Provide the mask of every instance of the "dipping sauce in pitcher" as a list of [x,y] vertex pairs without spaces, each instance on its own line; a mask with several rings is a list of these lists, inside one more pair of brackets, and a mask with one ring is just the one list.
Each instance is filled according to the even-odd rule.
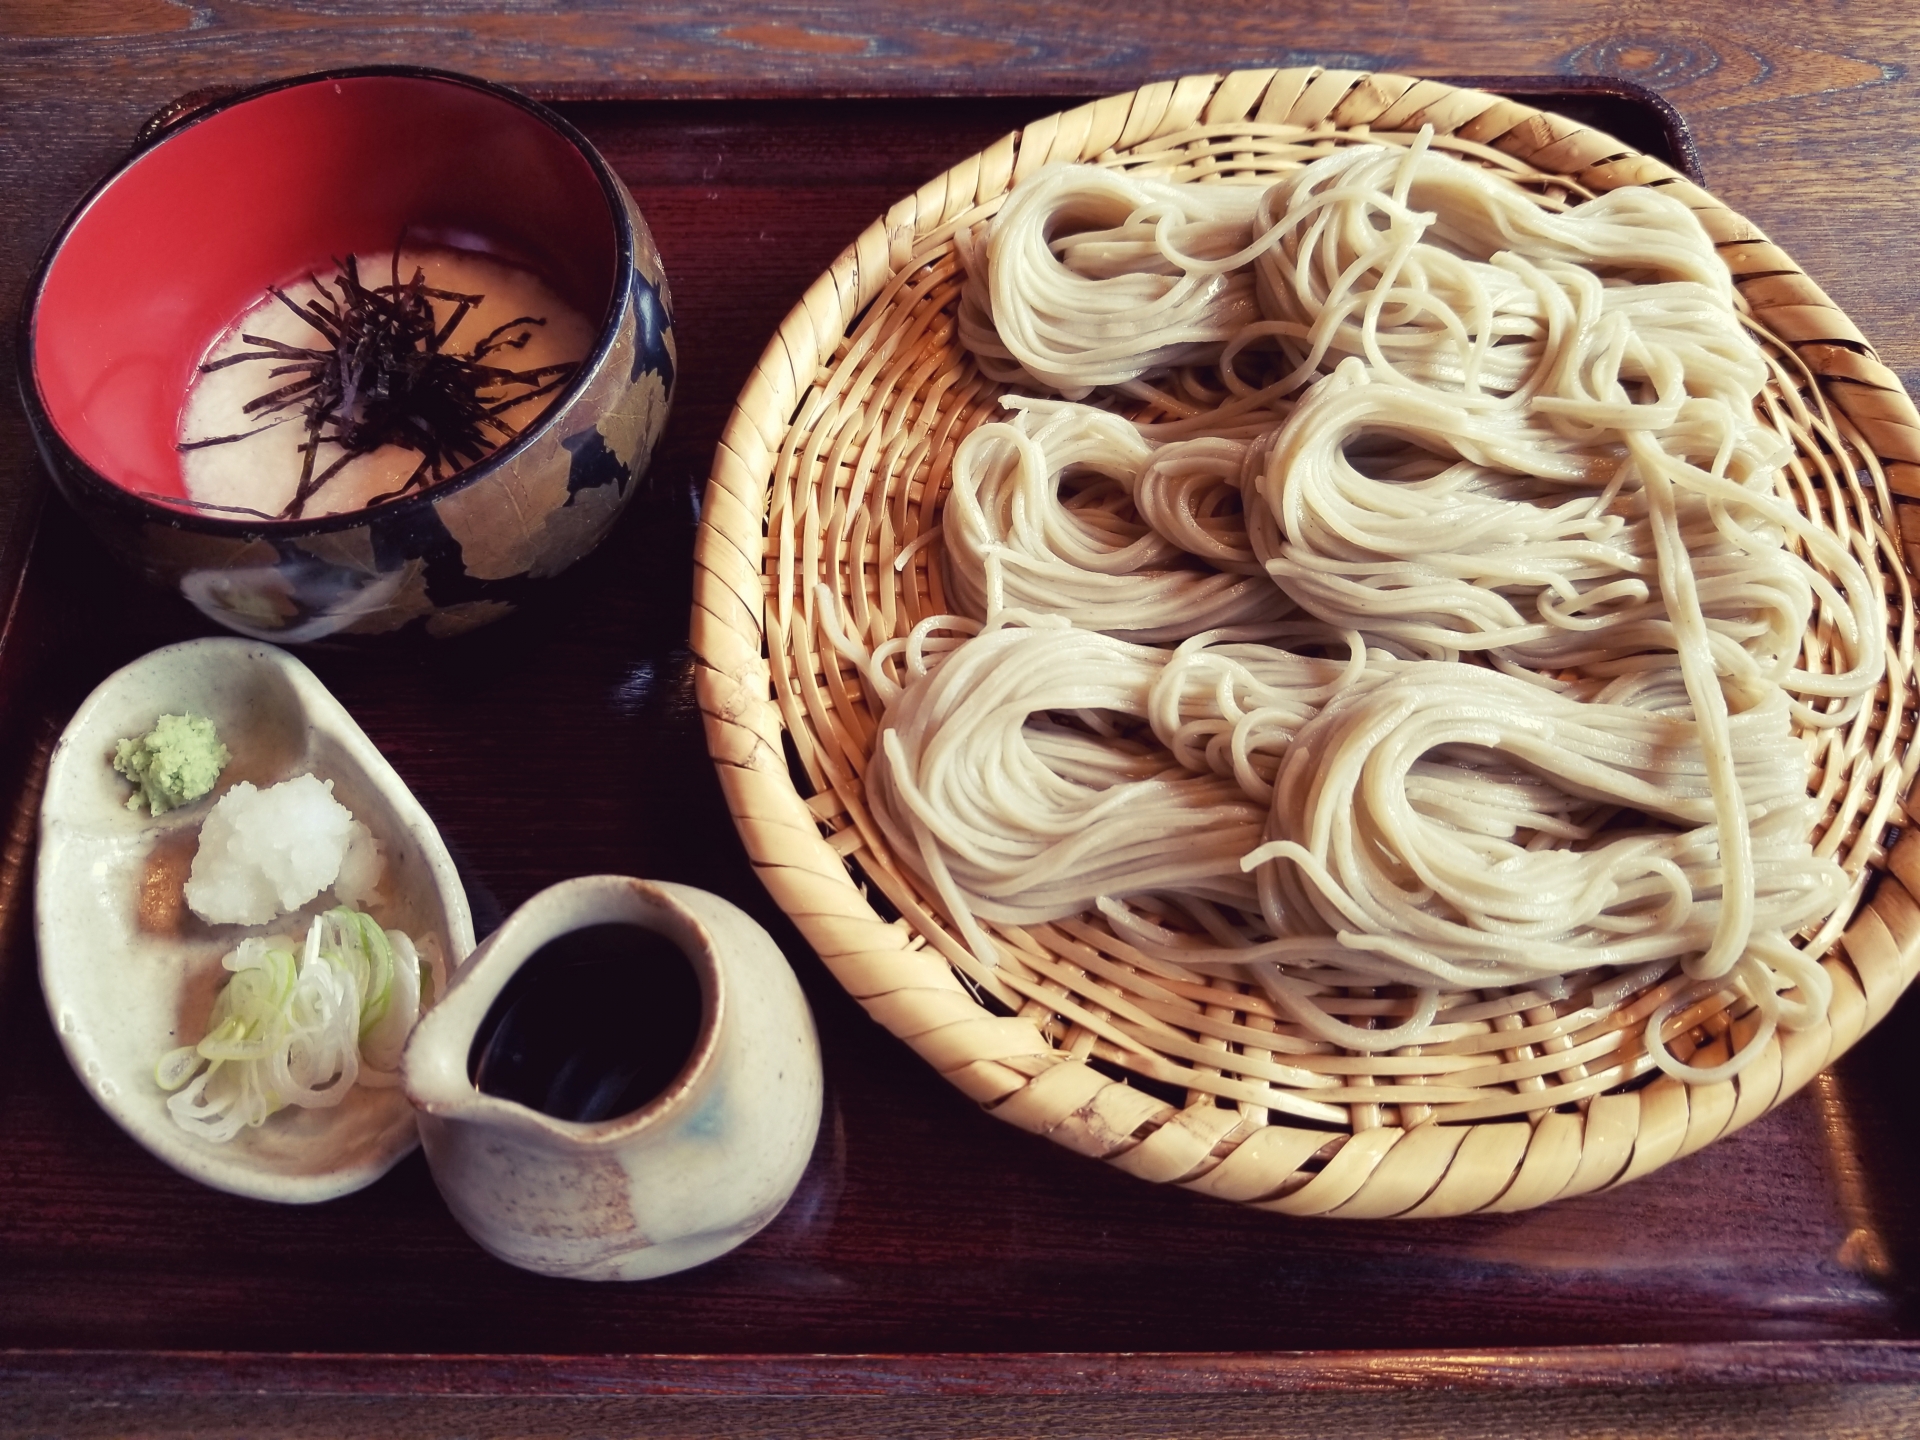
[[565,933],[539,947],[501,991],[476,1032],[468,1058],[468,1075],[480,1091],[567,1121],[591,1123],[626,1115],[643,1107],[669,1086],[688,1061],[700,1031],[704,1005],[699,980],[685,953],[664,935],[630,923],[602,923]]

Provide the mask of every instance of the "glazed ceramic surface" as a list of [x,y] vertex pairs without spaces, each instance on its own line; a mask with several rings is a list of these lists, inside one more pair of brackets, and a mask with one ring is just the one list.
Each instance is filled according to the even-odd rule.
[[[429,1166],[451,1211],[478,1243],[502,1260],[541,1273],[591,1280],[639,1280],[683,1270],[731,1250],[765,1226],[786,1205],[810,1157],[821,1115],[823,1080],[813,1020],[793,973],[766,930],[730,902],[688,886],[594,875],[566,882],[535,895],[480,949],[443,1002],[417,1025],[404,1060],[405,1087],[417,1106]],[[609,922],[636,924],[663,934],[685,952],[700,979],[705,1010],[691,1058],[664,1091],[639,1111],[595,1123],[568,1122],[477,1090],[469,1074],[474,1038],[496,998],[521,965],[550,939],[577,929]]]
[[[352,719],[303,664],[273,647],[237,639],[203,639],[158,649],[111,676],[82,704],[53,753],[42,808],[35,905],[41,984],[59,1040],[86,1089],[133,1138],[176,1170],[222,1190],[266,1200],[309,1203],[369,1185],[416,1145],[414,1115],[401,1089],[355,1086],[336,1108],[284,1110],[221,1145],[179,1128],[153,1075],[162,1054],[201,1038],[215,997],[228,976],[220,959],[248,934],[304,934],[309,917],[332,904],[331,892],[270,926],[207,925],[187,910],[180,894],[204,818],[218,796],[242,779],[263,787],[306,772],[333,781],[334,796],[371,830],[384,849],[385,873],[370,912],[386,927],[432,938],[450,968],[473,949],[472,923],[454,866],[430,819]],[[125,808],[131,788],[110,766],[116,740],[148,732],[161,714],[195,713],[211,718],[232,756],[213,793],[154,818]]]
[[[22,325],[21,389],[42,455],[63,495],[116,555],[233,631],[286,643],[418,629],[439,637],[507,615],[534,587],[592,551],[635,492],[668,416],[676,358],[669,291],[655,242],[630,194],[583,137],[555,115],[498,87],[441,72],[383,69],[305,77],[214,103],[161,132],[78,208],[42,262]],[[173,443],[179,405],[204,349],[246,304],[334,255],[390,248],[400,233],[525,262],[599,323],[597,345],[549,411],[503,449],[447,483],[362,511],[310,520],[266,521],[195,510],[183,500]],[[237,185],[255,187],[233,203],[219,203]]]

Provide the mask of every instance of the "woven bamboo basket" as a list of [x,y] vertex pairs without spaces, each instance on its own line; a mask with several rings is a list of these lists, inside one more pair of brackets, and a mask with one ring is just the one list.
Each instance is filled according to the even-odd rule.
[[[692,642],[708,740],[733,815],[759,876],[841,983],[873,1017],[994,1115],[1139,1176],[1290,1214],[1370,1218],[1517,1210],[1630,1181],[1745,1125],[1797,1090],[1884,1015],[1920,966],[1920,843],[1902,808],[1915,765],[1914,614],[1902,533],[1919,538],[1920,486],[1920,413],[1850,320],[1761,232],[1671,169],[1597,131],[1495,95],[1407,77],[1314,69],[1257,70],[1159,83],[1043,119],[935,178],[860,235],[782,324],[737,403],[716,456],[698,539]],[[1885,587],[1892,623],[1889,676],[1860,724],[1822,734],[1811,781],[1825,808],[1814,839],[1856,878],[1849,906],[1813,943],[1835,985],[1830,1017],[1816,1029],[1778,1033],[1736,1079],[1690,1086],[1660,1072],[1642,1046],[1644,1022],[1669,991],[1661,984],[1602,1007],[1583,995],[1544,1005],[1520,995],[1470,1040],[1383,1055],[1271,1053],[1272,1036],[1288,1028],[1253,987],[1220,979],[1170,980],[1147,971],[1096,915],[1026,929],[995,927],[1000,964],[984,968],[958,943],[938,901],[892,858],[863,805],[862,776],[876,721],[852,672],[821,635],[814,588],[824,583],[869,643],[946,610],[937,526],[955,444],[994,413],[1001,387],[983,378],[955,338],[959,232],[993,215],[1017,180],[1056,159],[1193,177],[1273,172],[1331,147],[1432,126],[1436,145],[1560,195],[1659,185],[1694,209],[1726,259],[1758,330],[1772,337],[1776,396],[1798,430],[1800,461],[1781,482],[1807,512],[1856,540]],[[1674,1015],[1663,1032],[1675,1053],[1710,1066],[1757,1031],[1731,990]]]

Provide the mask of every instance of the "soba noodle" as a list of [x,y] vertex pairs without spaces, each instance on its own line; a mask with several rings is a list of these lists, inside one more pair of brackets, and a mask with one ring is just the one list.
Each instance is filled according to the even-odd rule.
[[1566,365],[1569,346],[1594,346],[1594,330],[1610,307],[1632,306],[1638,334],[1677,337],[1685,347],[1714,347],[1727,367],[1750,374],[1749,402],[1766,374],[1758,354],[1739,332],[1729,275],[1699,226],[1678,202],[1649,188],[1625,188],[1561,211],[1489,171],[1431,153],[1422,141],[1404,150],[1360,146],[1305,167],[1264,191],[1256,219],[1264,243],[1253,263],[1264,322],[1235,337],[1231,349],[1272,338],[1292,364],[1285,388],[1304,382],[1342,356],[1362,357],[1388,381],[1450,389],[1471,402],[1523,398],[1550,382],[1578,383],[1577,368]]
[[1053,164],[1017,187],[996,219],[983,253],[970,257],[959,322],[961,338],[990,377],[1009,383],[1046,385],[1075,400],[1100,385],[1122,385],[1154,370],[1206,358],[1258,316],[1251,273],[1224,274],[1209,261],[1245,247],[1260,191],[1254,187],[1177,185],[1092,167]]
[[1752,926],[1790,932],[1830,912],[1846,892],[1838,864],[1812,856],[1804,745],[1791,732],[1784,696],[1729,720],[1731,750],[1745,808],[1738,822],[1751,835],[1751,887],[1731,885],[1707,748],[1689,715],[1570,698],[1480,666],[1426,663],[1402,667],[1382,685],[1335,699],[1295,736],[1275,785],[1269,842],[1244,858],[1260,867],[1262,915],[1275,936],[1297,936],[1298,957],[1380,972],[1380,978],[1478,988],[1594,966],[1679,960],[1694,978],[1719,979],[1739,956],[1716,957],[1711,947],[1731,892],[1753,900]]
[[[1370,1052],[1433,1041],[1467,992],[1523,986],[1527,1000],[1664,987],[1643,1036],[1654,1061],[1687,1080],[1721,1079],[1752,1059],[1775,1026],[1815,1023],[1830,993],[1824,971],[1795,942],[1846,901],[1847,875],[1812,849],[1806,730],[1853,721],[1885,672],[1885,602],[1860,557],[1777,488],[1791,449],[1755,409],[1770,372],[1710,241],[1683,205],[1641,187],[1567,205],[1426,149],[1357,145],[1309,162],[1270,186],[1171,184],[1096,166],[1045,167],[1017,187],[986,236],[968,236],[960,334],[989,377],[1066,397],[1010,399],[1013,418],[977,427],[956,451],[941,532],[950,590],[970,618],[935,618],[871,651],[829,629],[885,710],[866,779],[872,814],[894,855],[933,889],[974,954],[994,964],[991,924],[1031,925],[1097,909],[1146,962],[1254,978],[1314,1042]],[[1721,1066],[1695,1070],[1667,1051],[1660,1029],[1676,1010],[1730,990],[1759,1017],[1753,1039]],[[1405,987],[1386,1029],[1353,1025],[1343,988]]]
[[[982,425],[966,437],[954,456],[952,482],[942,521],[949,577],[955,597],[964,612],[982,619],[1007,608],[1052,611],[1081,626],[1144,641],[1179,640],[1198,631],[1276,619],[1294,609],[1291,601],[1250,563],[1245,574],[1224,573],[1192,563],[1182,545],[1204,544],[1205,532],[1197,515],[1191,528],[1171,538],[1153,529],[1130,498],[1141,471],[1158,458],[1154,484],[1165,487],[1192,468],[1214,476],[1219,459],[1210,448],[1179,447],[1195,461],[1191,468],[1154,450],[1126,420],[1087,406],[1024,401],[1013,420]],[[1228,457],[1236,476],[1245,456]]]

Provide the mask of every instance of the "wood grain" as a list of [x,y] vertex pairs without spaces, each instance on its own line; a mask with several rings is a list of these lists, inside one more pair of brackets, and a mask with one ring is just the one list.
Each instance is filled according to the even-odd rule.
[[[752,1245],[710,1268],[648,1286],[592,1288],[524,1276],[487,1259],[451,1224],[417,1158],[368,1193],[292,1213],[210,1193],[166,1172],[116,1131],[65,1071],[22,944],[0,950],[0,1346],[0,1434],[243,1433],[776,1433],[1272,1435],[1478,1427],[1484,1434],[1892,1434],[1916,1426],[1920,1176],[1909,1129],[1920,1091],[1908,1062],[1920,1019],[1911,1001],[1784,1109],[1642,1184],[1525,1215],[1376,1227],[1290,1221],[1140,1184],[981,1116],[832,984],[755,885],[727,820],[688,691],[685,646],[692,502],[727,410],[772,327],[851,236],[904,192],[1056,102],[1206,68],[1319,61],[1443,74],[1627,74],[1665,93],[1692,122],[1709,184],[1820,280],[1910,385],[1920,378],[1920,279],[1911,263],[1920,14],[1893,0],[1809,8],[1703,0],[1671,13],[1636,4],[1215,4],[1201,25],[1182,7],[1076,1],[1015,6],[428,3],[411,6],[17,0],[0,13],[0,167],[11,219],[0,239],[0,297],[16,307],[42,244],[152,111],[182,91],[348,62],[403,61],[472,70],[553,97],[641,100],[571,110],[633,185],[661,240],[683,322],[683,387],[646,502],[535,616],[423,654],[316,653],[311,660],[414,787],[462,860],[482,923],[553,879],[606,869],[699,883],[748,905],[790,949],[815,1006],[829,1062],[824,1141],[794,1206]],[[118,577],[59,509],[49,511],[0,644],[0,790],[17,796],[37,739],[116,663],[205,625]],[[1270,1370],[1271,1385],[1138,1394],[1044,1386],[983,1361],[931,1365],[928,1352],[1143,1352],[1396,1352],[1409,1397],[1369,1394],[1355,1372]],[[469,1371],[358,1395],[285,1359],[294,1352],[616,1357],[577,1375],[505,1368],[548,1401],[486,1388]],[[18,575],[42,485],[17,406],[0,407],[0,578]],[[844,1380],[862,1353],[899,1355],[896,1384],[834,1397],[765,1356],[819,1352]],[[735,1356],[726,1394],[645,1387],[650,1356]],[[1450,1392],[1539,1347],[1601,1347],[1590,1371],[1545,1366],[1474,1400]],[[1676,1348],[1715,1342],[1751,1347],[1721,1370],[1672,1368]],[[240,1354],[266,1398],[226,1396]],[[955,1368],[1000,1398],[937,1389]],[[143,1359],[156,1348],[217,1352],[203,1362]]]
[[1911,1434],[1920,1422],[1920,1386],[1765,1385],[1664,1394],[1591,1388],[1466,1399],[1449,1394],[1129,1397],[1121,1401],[1000,1394],[950,1398],[840,1397],[607,1399],[534,1396],[324,1398],[247,1395],[34,1397],[0,1418],[0,1437],[40,1437],[235,1440],[267,1433],[290,1440],[382,1440],[400,1433],[418,1440],[478,1440],[646,1435],[654,1440],[788,1440],[811,1436],[885,1436],[905,1440],[1056,1440],[1062,1436],[1099,1436],[1106,1440],[1185,1440],[1214,1436],[1245,1440],[1323,1440],[1327,1436],[1471,1435],[1477,1440],[1627,1440],[1769,1440],[1784,1435],[1860,1440]]

